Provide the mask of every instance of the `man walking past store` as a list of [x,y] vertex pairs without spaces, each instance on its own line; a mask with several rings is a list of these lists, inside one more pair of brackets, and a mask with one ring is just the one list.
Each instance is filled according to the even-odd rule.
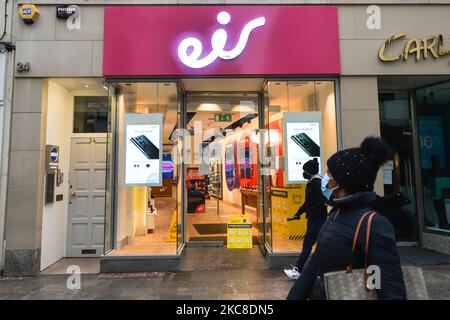
[[321,190],[321,183],[322,177],[318,174],[319,170],[319,164],[317,158],[314,158],[303,165],[304,174],[303,174],[304,178],[308,180],[305,193],[305,201],[294,216],[288,218],[287,221],[298,220],[303,213],[306,213],[307,224],[307,228],[301,253],[296,265],[289,269],[284,269],[285,274],[291,279],[294,280],[298,278],[311,252],[312,248],[316,241],[320,230],[327,217],[327,210],[325,205],[326,199]]

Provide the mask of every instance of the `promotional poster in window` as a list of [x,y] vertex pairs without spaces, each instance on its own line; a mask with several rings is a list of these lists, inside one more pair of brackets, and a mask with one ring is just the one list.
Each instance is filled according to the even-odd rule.
[[161,169],[162,157],[161,132],[162,124],[162,116],[160,121],[156,118],[148,119],[147,124],[140,124],[139,118],[135,121],[135,117],[140,117],[145,116],[146,119],[149,115],[127,115],[130,116],[136,116],[132,118],[127,117],[126,126],[126,135],[125,140],[126,144],[125,161],[125,185],[132,185],[161,186],[162,182],[162,173]]
[[290,120],[285,116],[285,128],[286,142],[285,146],[287,149],[285,158],[287,170],[286,179],[286,183],[306,183],[307,181],[303,176],[303,165],[308,161],[317,158],[319,165],[319,172],[322,172],[321,155],[321,129],[320,112],[314,112],[308,113],[303,112],[299,113],[291,113]]

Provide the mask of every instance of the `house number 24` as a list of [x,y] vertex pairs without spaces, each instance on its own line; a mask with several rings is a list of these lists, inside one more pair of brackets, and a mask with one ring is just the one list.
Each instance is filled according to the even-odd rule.
[[24,63],[18,62],[20,63],[17,63],[16,67],[16,71],[19,72],[26,72],[30,70],[30,63],[28,62]]

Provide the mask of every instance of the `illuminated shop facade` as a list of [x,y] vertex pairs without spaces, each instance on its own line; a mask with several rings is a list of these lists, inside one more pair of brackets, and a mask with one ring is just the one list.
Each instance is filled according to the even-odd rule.
[[[307,220],[287,222],[304,200],[306,181],[302,176],[302,164],[317,157],[322,174],[326,169],[326,159],[338,150],[359,145],[366,135],[380,135],[394,147],[394,156],[382,170],[376,184],[377,193],[401,192],[411,199],[409,208],[417,218],[415,231],[399,234],[400,245],[418,245],[448,253],[447,191],[446,106],[450,101],[448,53],[450,48],[448,5],[403,5],[381,6],[384,28],[371,30],[366,23],[367,5],[134,5],[121,0],[115,5],[77,3],[81,19],[80,28],[70,27],[67,20],[55,17],[57,5],[37,2],[41,18],[31,26],[15,17],[16,61],[30,64],[30,70],[15,75],[5,245],[5,275],[37,274],[63,257],[100,257],[101,272],[180,271],[181,256],[189,253],[189,247],[219,246],[245,254],[246,250],[256,250],[266,257],[269,267],[280,267],[296,258],[301,247]],[[426,36],[409,18],[420,14],[424,20],[430,21]],[[33,139],[23,139],[23,130],[32,132]]]

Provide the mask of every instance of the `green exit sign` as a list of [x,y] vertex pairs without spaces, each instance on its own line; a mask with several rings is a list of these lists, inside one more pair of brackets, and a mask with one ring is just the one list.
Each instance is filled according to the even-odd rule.
[[231,122],[232,120],[232,115],[230,114],[216,114],[215,117],[215,121],[218,122]]

